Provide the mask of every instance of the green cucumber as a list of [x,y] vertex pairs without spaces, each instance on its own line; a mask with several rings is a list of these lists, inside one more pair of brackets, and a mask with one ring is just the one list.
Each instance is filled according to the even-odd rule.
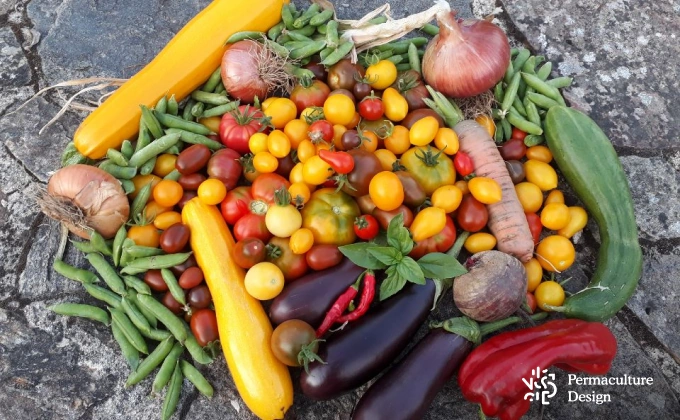
[[570,317],[593,321],[604,321],[610,318],[623,307],[633,293],[641,276],[642,264],[642,252],[638,240],[637,228],[632,199],[627,179],[617,155],[609,139],[593,120],[579,111],[562,106],[554,106],[547,112],[544,125],[547,144],[560,170],[598,225],[601,241],[596,269],[589,285],[579,292],[567,298],[562,306],[551,308]]

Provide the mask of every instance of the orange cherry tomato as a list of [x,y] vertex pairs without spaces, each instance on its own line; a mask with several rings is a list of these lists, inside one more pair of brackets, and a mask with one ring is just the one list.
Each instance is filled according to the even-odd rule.
[[171,180],[166,180],[164,179],[155,186],[153,190],[153,199],[160,205],[166,207],[171,207],[177,204],[182,199],[183,189],[178,182]]
[[162,154],[157,157],[155,165],[153,170],[153,174],[160,177],[164,177],[170,173],[175,169],[175,165],[178,156],[173,154]]
[[403,203],[404,197],[404,191],[403,186],[398,176],[392,172],[388,171],[383,171],[375,175],[371,180],[369,186],[369,194],[371,199],[378,209],[389,211],[396,209]]
[[378,147],[379,140],[377,135],[373,132],[369,131],[364,131],[360,133],[361,141],[359,148],[368,152],[372,153],[376,151]]
[[182,223],[181,215],[179,212],[171,211],[166,212],[156,216],[153,221],[153,225],[160,230],[165,230],[171,226],[178,223]]
[[198,189],[197,194],[200,200],[204,203],[210,205],[216,205],[223,201],[226,196],[227,192],[226,186],[224,184],[221,180],[215,178],[211,178],[204,181],[200,184]]
[[397,159],[394,153],[387,149],[379,149],[374,151],[374,155],[379,159],[383,170],[388,171],[392,171],[394,162],[395,163]]
[[304,119],[294,119],[289,122],[285,125],[283,132],[288,136],[290,143],[291,149],[297,149],[299,144],[304,140],[308,138],[307,134],[308,132],[309,126]]
[[137,226],[133,226],[129,228],[127,234],[127,238],[132,239],[136,245],[157,248],[160,243],[160,235],[156,227],[152,224],[146,224],[148,225]]
[[389,137],[385,138],[384,142],[385,148],[391,151],[396,155],[400,155],[407,151],[411,146],[409,135],[409,129],[401,125],[395,125],[392,133]]

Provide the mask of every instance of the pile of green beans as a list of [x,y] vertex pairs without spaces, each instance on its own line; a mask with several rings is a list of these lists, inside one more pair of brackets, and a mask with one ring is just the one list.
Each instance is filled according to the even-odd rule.
[[499,108],[492,109],[492,115],[496,123],[495,141],[499,143],[509,140],[512,134],[512,128],[515,127],[527,133],[524,142],[529,147],[543,143],[543,121],[546,113],[549,108],[556,105],[566,105],[559,89],[570,86],[573,78],[567,77],[550,78],[552,67],[552,62],[544,62],[545,58],[541,56],[534,56],[526,49],[514,49],[510,50],[512,59],[503,78],[494,88],[494,96]]
[[429,40],[425,37],[416,37],[390,42],[370,49],[360,54],[358,58],[358,63],[365,67],[384,59],[394,63],[398,71],[402,71],[413,70],[421,72],[421,63],[424,52],[424,48],[427,44]]

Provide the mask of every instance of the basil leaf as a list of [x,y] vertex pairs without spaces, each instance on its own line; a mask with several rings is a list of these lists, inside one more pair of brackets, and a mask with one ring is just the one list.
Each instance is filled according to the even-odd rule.
[[370,241],[371,243],[382,246],[388,246],[387,236],[385,232],[382,230],[380,230],[377,236]]
[[426,277],[435,278],[452,278],[467,273],[467,271],[458,261],[455,257],[442,253],[429,253],[418,260],[418,264]]
[[407,279],[399,274],[395,266],[391,266],[386,269],[387,277],[382,281],[380,288],[380,301],[384,300],[392,296],[401,290],[405,286]]
[[425,276],[422,270],[416,261],[409,257],[404,257],[400,263],[396,265],[396,269],[399,274],[404,277],[409,281],[416,284],[425,285]]
[[389,245],[400,251],[403,255],[407,255],[413,249],[414,243],[407,228],[403,227],[403,214],[401,212],[390,221],[387,232],[387,241]]
[[399,251],[391,247],[373,246],[375,247],[370,248],[367,250],[369,254],[382,263],[390,266],[399,263],[403,257]]
[[342,254],[351,260],[354,264],[367,269],[377,270],[384,269],[386,265],[371,255],[368,251],[370,249],[378,246],[374,244],[365,242],[361,242],[342,246],[338,248]]

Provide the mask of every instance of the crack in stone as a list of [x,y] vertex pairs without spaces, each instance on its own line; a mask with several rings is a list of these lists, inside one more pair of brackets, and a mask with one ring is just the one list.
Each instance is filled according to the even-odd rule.
[[42,72],[42,60],[37,51],[37,46],[40,42],[27,49],[23,47],[26,43],[27,40],[22,31],[22,27],[33,29],[33,24],[31,20],[28,16],[28,6],[31,1],[22,4],[23,7],[21,11],[21,20],[18,24],[10,22],[7,16],[2,17],[0,20],[0,24],[8,26],[14,34],[21,47],[22,52],[28,63],[30,68],[31,76],[29,83],[36,93],[40,88],[40,83],[44,78]]
[[23,161],[16,156],[7,145],[6,143],[3,143],[3,146],[8,155],[19,164],[27,175],[35,182],[40,184],[44,184],[37,175],[36,175],[25,165]]

